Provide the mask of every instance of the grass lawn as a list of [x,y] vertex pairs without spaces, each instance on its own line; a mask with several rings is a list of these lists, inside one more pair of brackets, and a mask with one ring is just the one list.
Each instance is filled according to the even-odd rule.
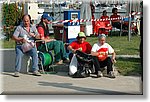
[[140,59],[139,58],[135,58],[125,59],[119,58],[118,60],[117,58],[117,63],[114,65],[116,66],[118,71],[119,71],[121,75],[141,75],[142,73],[142,68],[140,63]]
[[4,48],[15,48],[15,41],[11,39],[9,41],[5,40],[0,40],[1,47]]
[[[109,36],[108,38],[107,36],[107,41],[115,50],[117,55],[137,55],[139,54],[139,50],[140,38],[139,36],[132,36],[131,39],[130,43],[128,40],[128,36]],[[141,59],[137,59],[132,58],[128,59],[117,59],[117,63],[115,65],[119,71],[122,75],[138,75],[142,73],[141,69],[140,60]],[[15,44],[14,40],[9,39],[11,40],[9,41],[2,41],[1,39],[0,43],[2,47],[3,48],[15,48]],[[87,41],[92,45],[98,41],[97,38],[98,37],[87,37]]]
[[[114,48],[117,55],[138,55],[139,53],[140,37],[138,36],[133,36],[132,35],[131,40],[129,43],[128,38],[127,36],[120,36],[122,37],[118,36],[110,36],[108,37],[107,38],[107,42]],[[3,48],[15,48],[15,41],[10,39],[10,41],[4,40],[3,42],[2,40],[0,41],[2,49]],[[92,45],[98,41],[97,38],[98,37],[87,37],[87,41]]]
[[[132,35],[131,40],[129,43],[128,39],[128,36],[120,36],[122,37],[118,36],[108,36],[107,38],[107,42],[114,48],[117,55],[138,55],[139,53],[140,38],[139,36],[133,36]],[[98,41],[97,38],[98,37],[88,37],[87,40],[92,45]]]

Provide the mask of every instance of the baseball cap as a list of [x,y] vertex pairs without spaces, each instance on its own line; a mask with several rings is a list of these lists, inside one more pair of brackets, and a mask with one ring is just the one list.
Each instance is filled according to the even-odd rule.
[[47,13],[43,13],[42,18],[47,19],[49,21],[53,20],[52,19],[52,17],[48,16],[48,14]]

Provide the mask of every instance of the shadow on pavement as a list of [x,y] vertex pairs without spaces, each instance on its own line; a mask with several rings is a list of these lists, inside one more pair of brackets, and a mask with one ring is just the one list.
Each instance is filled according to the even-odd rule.
[[[39,85],[43,86],[47,86],[48,87],[49,86],[61,88],[71,89],[82,92],[83,93],[84,91],[84,94],[94,94],[109,95],[131,95],[131,93],[127,93],[115,91],[106,90],[100,89],[88,88],[76,86],[72,86],[74,85],[71,83],[57,83],[45,82],[41,81],[40,83],[39,81]],[[55,94],[54,92],[53,94]],[[74,94],[76,94],[75,92]]]
[[3,72],[2,74],[4,75],[13,76],[14,78],[14,73]]

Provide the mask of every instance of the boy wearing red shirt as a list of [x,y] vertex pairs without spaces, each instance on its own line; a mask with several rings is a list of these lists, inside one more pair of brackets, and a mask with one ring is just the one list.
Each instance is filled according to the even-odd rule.
[[[86,37],[84,33],[83,32],[79,32],[77,37],[77,41],[72,42],[68,47],[69,50],[73,52],[71,53],[76,53],[77,49],[78,50],[84,53],[89,54],[91,53],[92,46],[87,42],[85,41],[86,39]],[[71,54],[70,57],[71,58],[73,54]]]

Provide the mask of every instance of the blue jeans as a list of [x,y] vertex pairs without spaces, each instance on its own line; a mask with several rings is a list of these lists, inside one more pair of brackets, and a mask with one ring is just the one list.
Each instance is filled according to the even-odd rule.
[[21,67],[22,58],[24,54],[26,54],[32,57],[32,71],[34,71],[39,70],[38,65],[38,57],[37,52],[35,47],[33,48],[29,51],[25,53],[22,51],[21,45],[16,45],[16,58],[15,71],[18,72],[20,71]]

